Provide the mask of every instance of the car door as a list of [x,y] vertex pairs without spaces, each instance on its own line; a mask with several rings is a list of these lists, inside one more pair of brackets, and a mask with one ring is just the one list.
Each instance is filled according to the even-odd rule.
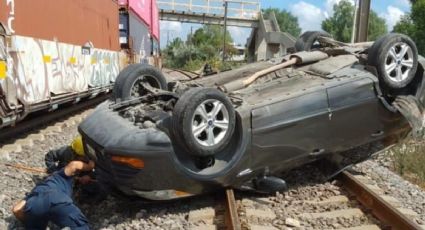
[[296,159],[305,159],[306,156],[313,155],[319,155],[326,152],[326,141],[328,137],[329,109],[326,89],[322,89],[317,91],[267,105],[253,110],[252,113],[252,133],[253,147],[252,152],[253,168],[266,164],[270,167],[273,165],[280,168],[285,167],[285,163],[290,164],[294,163]]
[[364,77],[332,87],[327,89],[331,114],[329,123],[330,127],[329,145],[332,152],[336,152],[346,150],[366,143],[383,136],[385,134],[383,125],[379,117],[379,111],[383,109],[380,101],[375,92],[374,83],[372,78]]

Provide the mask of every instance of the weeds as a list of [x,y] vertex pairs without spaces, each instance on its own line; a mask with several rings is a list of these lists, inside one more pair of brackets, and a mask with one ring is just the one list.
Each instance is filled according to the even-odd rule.
[[393,168],[398,174],[411,181],[425,188],[425,141],[416,141],[409,139],[396,146],[389,150],[389,154],[392,159]]

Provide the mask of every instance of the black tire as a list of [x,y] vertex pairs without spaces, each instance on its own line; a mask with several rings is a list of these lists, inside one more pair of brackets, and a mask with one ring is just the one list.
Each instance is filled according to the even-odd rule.
[[[181,147],[191,155],[199,157],[212,156],[223,150],[230,142],[235,129],[235,112],[232,104],[225,94],[218,90],[213,88],[206,88],[200,87],[198,88],[193,88],[187,91],[180,97],[175,106],[173,113],[173,134],[175,143]],[[195,114],[197,108],[205,103],[206,103],[205,110],[208,114],[209,117],[213,111],[213,110],[208,111],[208,101],[220,102],[225,109],[224,111],[219,112],[215,118],[219,117],[221,112],[224,121],[227,114],[228,118],[228,127],[226,132],[221,137],[219,142],[209,146],[207,146],[200,143],[201,140],[205,131],[205,139],[209,138],[207,131],[210,127],[214,132],[214,137],[216,130],[220,131],[217,136],[219,136],[223,130],[215,126],[215,122],[221,119],[217,119],[209,118],[205,124],[209,124],[206,129],[196,137],[192,130],[193,122],[198,122],[200,115]],[[211,119],[214,122],[210,124]]]
[[304,33],[297,39],[297,40],[295,44],[295,48],[297,52],[304,51],[310,51],[321,47],[320,45],[316,45],[317,39],[319,36],[326,37],[332,37],[329,33],[322,31],[308,31]]
[[133,96],[143,96],[143,92],[138,92],[137,95],[132,94],[132,90],[136,83],[142,80],[148,82],[152,87],[161,89],[168,90],[167,82],[166,79],[160,70],[152,66],[144,64],[132,64],[125,68],[119,75],[115,83],[113,93],[113,97],[115,100],[119,99],[122,101],[130,99]]
[[[417,48],[415,44],[408,36],[401,34],[394,33],[390,33],[381,37],[376,41],[368,51],[368,64],[375,67],[377,71],[379,79],[380,79],[386,88],[393,89],[400,89],[408,85],[415,77],[418,65],[418,53]],[[392,55],[390,55],[390,51],[393,47],[396,52],[402,52],[402,44],[409,46],[411,52],[407,51],[403,57],[396,58],[392,58]],[[407,67],[403,65],[403,59],[408,60],[405,58],[412,58],[412,63],[411,68]],[[393,71],[387,72],[386,67],[393,63],[394,60],[395,67]],[[402,75],[402,79],[397,79],[397,72],[400,67]],[[401,53],[398,55],[402,55]]]
[[284,191],[288,189],[286,182],[282,179],[277,177],[262,177],[264,178],[259,178],[254,181],[256,191],[262,193],[272,193]]
[[113,99],[115,100],[118,98],[120,98],[121,89],[123,85],[123,81],[128,78],[128,75],[136,69],[141,64],[133,64],[126,66],[118,75],[114,84],[113,91]]

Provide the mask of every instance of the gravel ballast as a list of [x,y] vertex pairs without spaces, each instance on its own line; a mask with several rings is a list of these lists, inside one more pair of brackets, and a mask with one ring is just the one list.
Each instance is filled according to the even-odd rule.
[[380,160],[369,160],[355,166],[353,169],[358,172],[363,173],[367,177],[376,183],[388,195],[392,196],[400,201],[403,207],[414,211],[419,215],[415,219],[419,225],[425,225],[425,191],[418,186],[411,183],[395,173],[389,169],[386,164],[381,164],[382,158],[377,158]]
[[[377,224],[373,217],[368,216],[359,218],[341,218],[333,220],[323,219],[312,220],[300,217],[301,213],[313,213],[357,207],[357,202],[351,202],[341,205],[325,205],[318,207],[305,201],[312,200],[325,200],[332,197],[347,194],[336,181],[324,182],[320,172],[307,168],[307,172],[303,170],[294,172],[287,180],[290,187],[289,191],[269,196],[260,196],[248,193],[239,192],[239,204],[243,221],[253,224],[271,226],[281,229],[285,229],[290,225],[298,225],[306,229],[314,229],[327,228],[332,229],[370,224]],[[188,229],[194,226],[188,220],[189,212],[201,208],[214,207],[217,201],[207,195],[198,197],[164,203],[144,204],[138,202],[122,200],[109,196],[106,200],[92,204],[84,203],[78,203],[78,205],[88,218],[92,229]],[[0,184],[0,229],[23,229],[22,225],[14,218],[10,210],[12,205],[24,197],[44,176],[40,174],[35,174],[7,166],[3,163],[18,164],[39,168],[44,168],[44,156],[50,149],[56,149],[69,144],[77,134],[77,125],[65,128],[59,133],[47,134],[45,141],[36,141],[33,147],[24,147],[21,153],[10,153],[8,159],[3,159],[0,169],[2,177]],[[353,168],[375,182],[385,193],[400,200],[404,208],[411,209],[420,215],[415,220],[420,224],[425,224],[425,192],[418,187],[405,180],[374,160],[369,160]],[[244,217],[244,212],[250,209],[258,209],[267,212],[271,210],[276,216],[273,220],[262,219],[257,217]],[[257,202],[250,202],[253,198]],[[51,229],[56,229],[52,225]]]

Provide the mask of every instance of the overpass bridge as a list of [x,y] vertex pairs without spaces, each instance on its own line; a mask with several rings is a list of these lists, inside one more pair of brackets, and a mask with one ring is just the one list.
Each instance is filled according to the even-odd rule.
[[274,14],[270,15],[266,18],[261,14],[260,0],[157,0],[160,16],[160,20],[167,21],[176,21],[184,23],[210,24],[215,25],[231,26],[252,28],[252,31],[247,41],[248,61],[255,61],[266,60],[275,57],[285,55],[288,49],[294,47],[296,39],[288,33],[280,31],[279,25]]
[[260,11],[260,5],[259,0],[179,0],[158,0],[157,2],[160,10],[160,20],[169,21],[176,21],[188,23],[210,24],[217,25],[224,25],[224,19],[226,14],[227,26],[245,27],[252,28],[258,28],[258,18]]

